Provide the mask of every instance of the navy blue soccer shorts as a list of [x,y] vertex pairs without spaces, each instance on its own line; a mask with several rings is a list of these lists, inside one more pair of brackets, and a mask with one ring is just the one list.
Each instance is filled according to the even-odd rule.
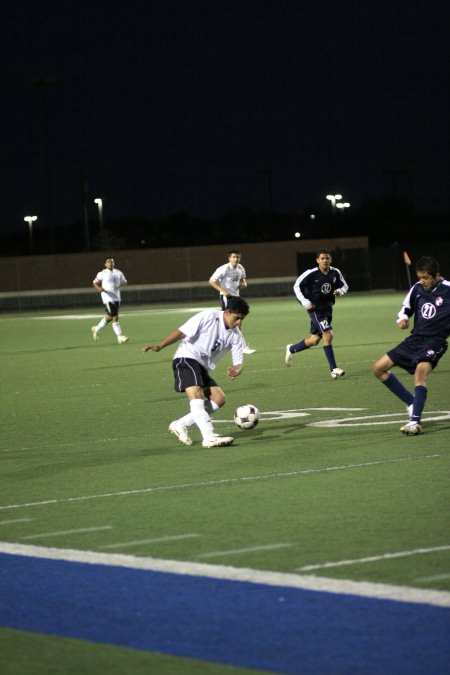
[[175,391],[180,392],[184,392],[188,387],[199,386],[205,390],[205,397],[209,399],[210,388],[214,386],[218,386],[214,379],[210,376],[207,370],[199,363],[194,359],[181,357],[183,358],[175,358],[172,362],[175,380],[174,385]]
[[429,362],[434,369],[447,350],[448,344],[445,338],[425,336],[411,334],[401,343],[391,350],[387,352],[388,357],[392,360],[395,365],[400,367],[413,375],[419,362]]
[[313,310],[308,310],[308,314],[311,320],[310,333],[315,334],[321,335],[325,332],[332,330],[332,307],[326,307],[324,308],[317,308]]

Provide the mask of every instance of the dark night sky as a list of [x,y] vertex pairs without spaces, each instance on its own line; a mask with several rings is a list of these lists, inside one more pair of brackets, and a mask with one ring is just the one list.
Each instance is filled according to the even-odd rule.
[[[213,217],[244,204],[254,211],[268,208],[267,169],[271,170],[274,211],[289,212],[324,205],[326,193],[338,191],[354,205],[392,190],[393,179],[382,172],[384,164],[400,161],[411,177],[398,176],[398,193],[413,197],[417,208],[428,213],[449,210],[449,124],[450,2],[442,0],[335,0],[158,0],[120,2],[104,0],[6,1],[2,10],[0,127],[2,131],[2,194],[0,202],[0,230],[24,228],[23,215],[36,214],[44,225],[48,208],[44,148],[48,149],[54,222],[64,224],[82,218],[80,173],[86,170],[89,188],[89,218],[97,219],[94,197],[103,197],[105,220],[136,215],[151,217],[186,211],[200,217]],[[30,85],[33,77],[57,76],[56,86],[46,88],[48,140],[44,145],[42,90]]]

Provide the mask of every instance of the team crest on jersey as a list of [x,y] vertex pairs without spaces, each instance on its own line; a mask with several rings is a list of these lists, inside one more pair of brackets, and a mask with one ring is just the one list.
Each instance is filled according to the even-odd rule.
[[329,294],[331,290],[331,284],[327,282],[328,283],[324,283],[321,288],[321,292],[324,294]]
[[436,298],[435,302],[436,306],[441,306],[443,303],[443,298],[439,296],[439,297]]

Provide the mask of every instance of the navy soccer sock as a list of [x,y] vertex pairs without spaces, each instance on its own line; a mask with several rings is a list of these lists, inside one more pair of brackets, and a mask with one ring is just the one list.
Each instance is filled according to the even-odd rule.
[[328,345],[323,347],[325,354],[329,364],[330,370],[331,371],[335,369],[337,367],[335,359],[334,352],[332,345]]
[[296,353],[310,348],[309,346],[305,344],[305,340],[304,339],[299,342],[299,343],[291,345],[290,349],[291,353]]
[[405,403],[409,406],[414,402],[414,396],[404,386],[397,378],[396,376],[391,373],[387,379],[383,383],[388,389]]
[[411,421],[419,423],[421,422],[421,416],[424,408],[427,395],[427,388],[421,385],[415,386],[415,394],[413,402],[413,415],[412,413]]

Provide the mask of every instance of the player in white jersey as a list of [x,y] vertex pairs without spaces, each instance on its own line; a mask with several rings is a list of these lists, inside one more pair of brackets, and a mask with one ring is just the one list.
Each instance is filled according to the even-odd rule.
[[[239,296],[241,288],[247,288],[246,272],[244,266],[240,263],[241,257],[241,252],[237,250],[230,250],[228,256],[228,262],[216,269],[209,279],[209,283],[213,288],[219,292],[222,309],[226,309],[227,305],[228,297]],[[256,350],[249,347],[244,340],[244,354],[253,354]]]
[[93,285],[100,294],[105,308],[105,315],[96,326],[91,327],[92,334],[95,341],[99,340],[99,333],[110,321],[115,334],[120,345],[130,340],[127,336],[123,335],[119,320],[119,310],[121,302],[121,288],[127,284],[127,280],[122,272],[115,268],[115,262],[113,258],[107,258],[105,261],[105,268],[97,274],[93,281]]
[[173,358],[173,367],[175,382],[175,392],[185,392],[189,400],[190,413],[170,423],[169,430],[185,445],[190,446],[193,442],[188,433],[188,427],[196,424],[202,436],[202,445],[206,448],[227,446],[233,443],[233,437],[216,435],[210,415],[225,404],[225,394],[210,374],[215,368],[219,360],[227,353],[231,353],[232,365],[227,370],[228,377],[233,380],[243,371],[243,337],[240,329],[242,322],[250,311],[247,303],[241,297],[230,297],[227,308],[223,310],[205,310],[196,314],[158,344],[144,346],[142,352],[152,351],[157,352],[181,340]]

